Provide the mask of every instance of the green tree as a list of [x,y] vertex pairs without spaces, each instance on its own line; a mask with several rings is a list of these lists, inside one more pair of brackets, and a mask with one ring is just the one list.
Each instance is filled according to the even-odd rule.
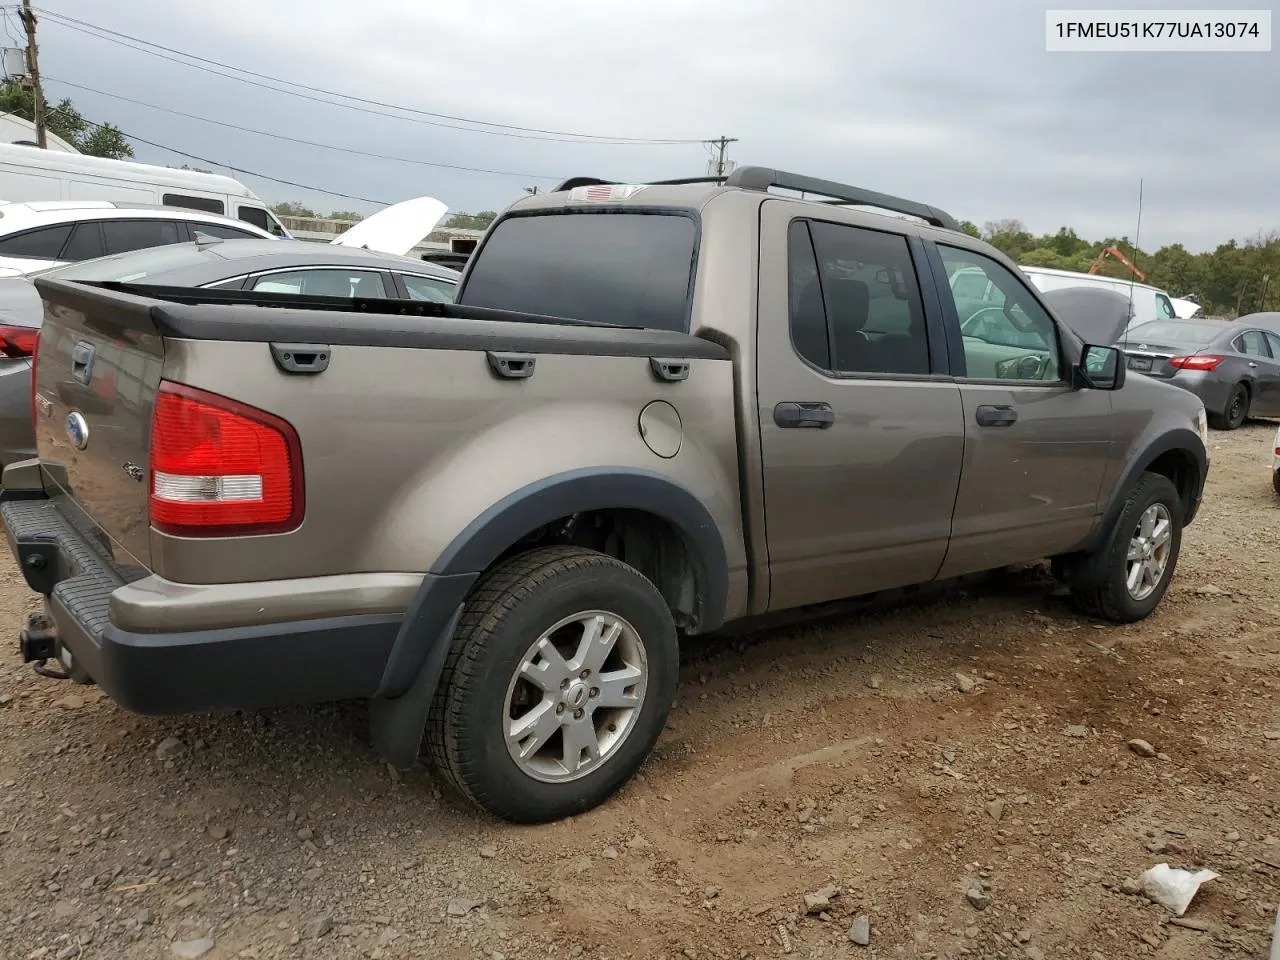
[[[109,124],[95,124],[85,119],[68,97],[55,104],[46,103],[46,130],[65,140],[83,154],[114,159],[126,159],[134,156],[132,147],[119,129]],[[13,114],[34,121],[34,93],[17,80],[9,80],[0,85],[0,112]]]
[[462,213],[455,214],[446,221],[443,226],[450,228],[480,230],[485,230],[497,216],[496,211],[482,211],[476,214]]
[[361,214],[351,211],[334,211],[327,215],[327,219],[337,220],[358,221],[363,219]]
[[313,210],[301,204],[294,202],[286,201],[273,204],[271,207],[272,211],[279,216],[284,216],[306,218],[314,218],[319,215]]

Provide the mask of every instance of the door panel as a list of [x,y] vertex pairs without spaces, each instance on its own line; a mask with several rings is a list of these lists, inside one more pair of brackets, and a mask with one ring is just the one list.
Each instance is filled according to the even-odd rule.
[[946,552],[964,442],[959,389],[948,378],[900,372],[905,369],[928,369],[929,349],[944,349],[927,341],[925,311],[907,242],[902,236],[843,225],[792,220],[795,206],[769,200],[762,208],[761,277],[757,339],[757,411],[760,423],[770,581],[769,610],[784,609],[928,581],[936,575]]
[[1107,463],[1111,454],[1111,392],[1070,388],[1065,381],[1065,361],[1054,321],[1027,284],[999,261],[968,249],[938,244],[935,265],[948,278],[980,268],[1000,292],[993,307],[978,306],[951,296],[950,285],[939,284],[949,322],[963,331],[965,369],[958,379],[966,434],[962,474],[954,513],[951,544],[940,575],[949,577],[1037,559],[1070,550],[1088,535],[1094,524]]

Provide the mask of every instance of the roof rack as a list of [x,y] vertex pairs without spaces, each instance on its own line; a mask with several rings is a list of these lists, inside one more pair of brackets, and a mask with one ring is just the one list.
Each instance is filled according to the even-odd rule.
[[[959,232],[962,228],[951,215],[933,206],[858,187],[758,166],[744,166],[736,169],[726,177],[704,177],[657,181],[653,181],[651,185],[680,185],[702,183],[715,183],[748,190],[765,191],[776,188],[817,195],[828,198],[826,202],[838,205],[865,205],[919,218],[933,226]],[[558,192],[573,189],[577,187],[610,185],[616,182],[587,177],[578,177],[567,180],[554,189]]]

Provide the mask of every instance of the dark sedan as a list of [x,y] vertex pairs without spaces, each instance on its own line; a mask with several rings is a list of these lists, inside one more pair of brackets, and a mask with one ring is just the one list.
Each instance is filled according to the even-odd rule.
[[[212,287],[346,297],[353,296],[443,302],[452,301],[459,273],[448,268],[409,258],[332,244],[262,240],[222,240],[205,237],[197,241],[144,249],[46,270],[45,275],[80,281],[113,281],[181,287]],[[30,363],[42,315],[42,305],[33,285],[26,277],[0,277],[0,465],[35,456],[30,407]]]
[[1125,352],[1129,370],[1166,381],[1196,394],[1203,401],[1210,424],[1219,429],[1236,430],[1249,416],[1280,417],[1280,334],[1250,322],[1252,318],[1246,317],[1234,322],[1159,320],[1133,327],[1117,345]]

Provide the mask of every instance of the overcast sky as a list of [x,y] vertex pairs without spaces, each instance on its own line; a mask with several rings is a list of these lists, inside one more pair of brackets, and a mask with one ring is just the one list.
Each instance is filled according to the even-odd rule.
[[[1145,180],[1142,247],[1181,241],[1193,251],[1279,228],[1280,54],[1046,54],[1044,4],[1023,0],[631,0],[449,0],[221,0],[217,3],[174,3],[169,0],[43,0],[48,10],[259,74],[437,114],[546,130],[630,138],[689,139],[733,136],[730,158],[848,182],[925,201],[976,222],[1016,217],[1037,233],[1069,224],[1086,238],[1135,234],[1139,177]],[[236,175],[266,200],[371,212],[377,205],[272,182],[249,171],[375,201],[434,195],[456,210],[502,209],[527,186],[549,187],[567,175],[590,175],[632,181],[704,174],[708,149],[701,145],[601,145],[495,136],[326,105],[212,75],[71,29],[46,16],[40,26],[40,59],[51,99],[69,95],[89,119],[110,121],[131,134],[239,169]],[[357,156],[219,127],[67,86],[66,82],[211,119],[366,152],[510,173],[478,173]],[[137,143],[137,159],[178,165],[183,158]],[[1237,7],[1250,5],[1129,1],[1123,7]],[[1109,5],[1054,2],[1057,8]]]

